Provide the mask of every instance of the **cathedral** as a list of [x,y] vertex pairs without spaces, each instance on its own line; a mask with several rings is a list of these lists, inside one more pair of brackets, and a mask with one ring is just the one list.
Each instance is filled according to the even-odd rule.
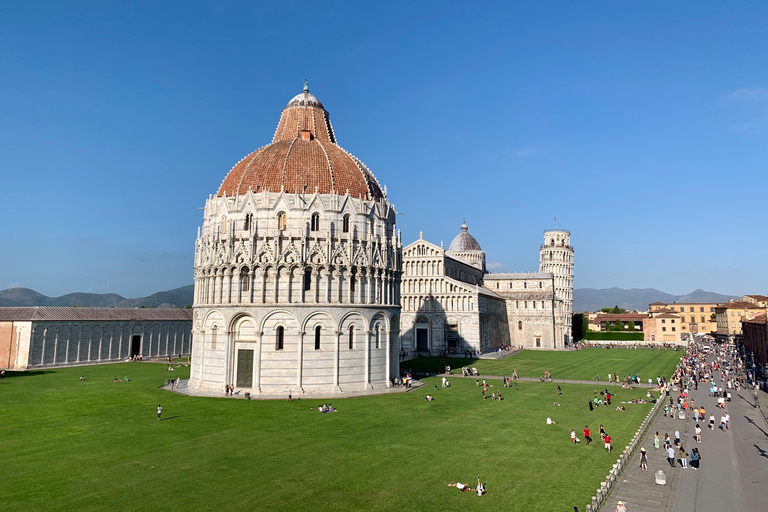
[[544,241],[539,252],[539,273],[487,273],[485,253],[464,223],[447,250],[421,238],[403,249],[401,348],[407,352],[444,352],[473,353],[489,351],[502,346],[522,347],[527,349],[554,350],[563,349],[572,341],[573,249],[570,244],[570,232],[563,230],[544,231]]
[[228,383],[250,394],[281,394],[371,392],[386,387],[398,373],[400,296],[402,244],[396,231],[394,206],[388,201],[387,192],[361,160],[339,146],[327,111],[305,84],[304,90],[289,101],[282,111],[272,142],[245,157],[229,171],[215,195],[210,196],[205,204],[203,224],[195,243],[192,363],[189,387],[220,393]]
[[282,112],[271,142],[243,158],[229,171],[215,194],[208,196],[195,246],[190,389],[220,393],[228,384],[253,395],[274,396],[344,393],[363,394],[381,392],[399,373],[399,356],[404,352],[485,351],[508,345],[542,349],[561,349],[570,342],[573,257],[568,231],[545,231],[538,274],[487,274],[485,254],[465,223],[447,251],[421,238],[404,249],[395,225],[396,212],[384,188],[361,160],[339,146],[328,112],[305,84],[304,90],[289,101]]

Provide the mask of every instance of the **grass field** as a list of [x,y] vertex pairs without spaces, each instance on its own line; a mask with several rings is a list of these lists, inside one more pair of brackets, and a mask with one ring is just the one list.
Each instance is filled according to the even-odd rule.
[[512,370],[517,369],[519,377],[542,377],[545,370],[550,370],[554,379],[577,380],[593,380],[597,373],[601,380],[607,380],[608,373],[618,373],[622,377],[631,374],[637,375],[646,384],[649,377],[655,381],[656,376],[669,376],[684,353],[670,349],[653,350],[645,348],[633,350],[623,349],[588,348],[573,352],[523,351],[500,360],[432,357],[424,357],[402,363],[402,368],[411,368],[415,371],[432,373],[443,370],[446,365],[452,366],[452,373],[461,373],[461,367],[466,366],[476,367],[479,373],[485,375],[511,376]]
[[[504,389],[504,402],[483,401],[474,380],[454,378],[450,389],[433,391],[438,379],[426,379],[427,388],[410,393],[335,400],[336,414],[316,413],[317,400],[255,401],[180,396],[157,388],[169,375],[187,378],[185,370],[169,374],[163,365],[148,363],[117,364],[9,374],[0,385],[0,492],[4,511],[67,510],[90,511],[151,510],[466,510],[570,511],[574,505],[583,508],[649,410],[651,405],[629,405],[624,413],[605,407],[590,413],[586,404],[596,386],[563,385],[563,395],[555,397],[555,384],[519,382],[519,391]],[[488,493],[482,497],[447,487],[448,482],[475,483],[478,474],[487,485]],[[598,443],[572,446],[568,437],[573,427],[582,438],[581,428],[589,424]],[[605,452],[595,432],[604,423],[618,450],[610,455]],[[640,351],[599,351],[593,357],[639,357]],[[645,396],[645,390],[617,391],[616,401]],[[129,374],[130,382],[113,383],[113,377]],[[156,421],[156,405],[163,404],[163,421]],[[560,423],[551,427],[544,424],[548,415]],[[434,393],[435,402],[423,401],[427,391]],[[561,357],[559,353],[532,353],[536,356]],[[502,381],[489,382],[499,391]]]

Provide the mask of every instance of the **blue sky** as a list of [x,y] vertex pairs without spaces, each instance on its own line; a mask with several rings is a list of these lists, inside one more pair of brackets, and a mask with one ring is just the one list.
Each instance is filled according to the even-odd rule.
[[420,229],[429,241],[450,243],[464,217],[494,270],[536,271],[542,231],[556,225],[570,229],[576,253],[575,287],[653,287],[681,295],[697,288],[732,294],[768,292],[766,217],[768,146],[768,5],[764,2],[303,2],[3,2],[0,6],[0,184],[4,193],[0,216],[0,288],[24,286],[52,296],[80,290],[135,297],[192,283],[194,241],[206,196],[215,192],[230,168],[245,155],[270,141],[283,107],[301,89],[304,78],[329,111],[340,145],[367,163],[403,215],[397,218],[405,244],[417,239]]

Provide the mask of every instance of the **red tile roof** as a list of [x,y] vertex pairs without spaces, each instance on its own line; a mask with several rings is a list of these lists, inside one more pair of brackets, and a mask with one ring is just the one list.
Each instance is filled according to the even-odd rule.
[[1,307],[0,312],[0,321],[154,321],[192,321],[192,309],[109,308],[73,307]]
[[243,159],[229,172],[218,192],[218,196],[233,196],[245,194],[250,189],[257,193],[266,190],[273,192],[301,193],[344,194],[348,192],[353,197],[380,199],[384,196],[379,183],[367,167],[357,158],[338,146],[328,114],[320,102],[305,89],[304,93],[294,98],[282,112],[272,143],[255,151]]

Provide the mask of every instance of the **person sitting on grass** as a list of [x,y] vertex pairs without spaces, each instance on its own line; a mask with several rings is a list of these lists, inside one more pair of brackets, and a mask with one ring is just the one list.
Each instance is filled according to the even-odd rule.
[[481,496],[486,493],[484,485],[480,481],[480,480],[478,475],[477,482],[477,486],[476,490],[477,496]]
[[458,483],[451,483],[447,485],[450,487],[455,487],[459,490],[463,491],[464,492],[468,491],[472,488],[469,485],[460,483],[461,482],[456,482]]
[[548,417],[546,421],[547,425],[555,424],[558,422],[556,422],[549,417]]
[[433,401],[433,398],[431,394],[427,394],[429,395],[426,395],[425,400],[426,401],[430,402]]

